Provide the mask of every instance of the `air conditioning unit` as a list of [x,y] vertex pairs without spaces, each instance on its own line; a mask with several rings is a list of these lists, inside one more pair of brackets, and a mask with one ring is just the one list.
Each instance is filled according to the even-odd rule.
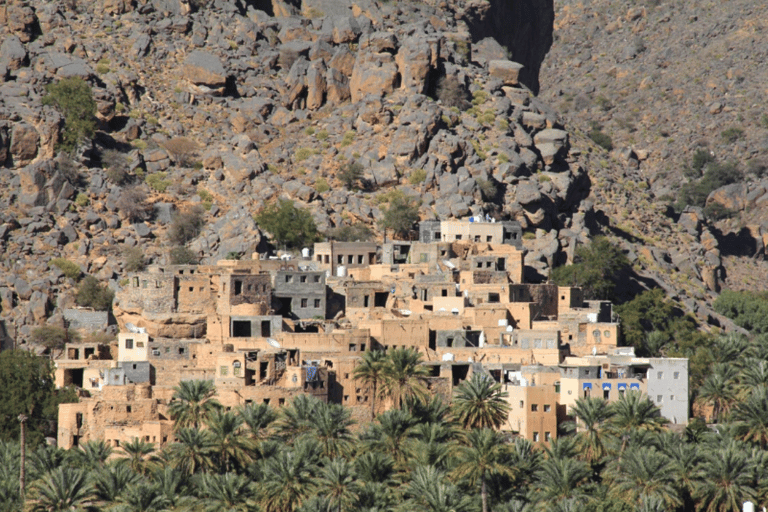
[[152,355],[155,356],[160,356],[160,351],[158,350],[152,350]]

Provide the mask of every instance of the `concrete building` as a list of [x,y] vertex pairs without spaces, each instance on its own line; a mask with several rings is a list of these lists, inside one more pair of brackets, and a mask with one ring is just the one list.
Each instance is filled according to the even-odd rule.
[[326,289],[326,273],[322,271],[299,271],[281,270],[276,273],[273,296],[278,304],[276,312],[285,317],[297,319],[326,319],[327,294]]
[[423,243],[466,241],[476,243],[507,244],[522,248],[522,229],[519,223],[512,221],[503,221],[497,222],[476,218],[470,218],[462,220],[426,221],[420,223],[419,234],[419,241]]

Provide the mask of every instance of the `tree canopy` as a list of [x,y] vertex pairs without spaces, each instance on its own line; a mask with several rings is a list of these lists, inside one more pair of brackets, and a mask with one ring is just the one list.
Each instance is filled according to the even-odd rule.
[[52,105],[64,115],[65,125],[61,138],[61,148],[71,152],[82,139],[92,137],[95,131],[96,123],[96,103],[93,97],[91,87],[81,77],[71,77],[63,79],[56,83],[50,84],[46,87],[48,94],[42,99],[43,105]]
[[269,205],[255,217],[256,223],[263,229],[272,235],[277,243],[284,245],[289,248],[301,248],[312,244],[319,239],[317,227],[311,213],[305,209],[296,207],[293,201],[280,199]]
[[629,261],[620,248],[614,245],[606,237],[597,237],[588,245],[576,248],[576,260],[574,264],[555,268],[550,275],[551,281],[560,286],[577,286],[582,288],[586,299],[614,299],[617,295],[615,290],[621,272],[630,266]]

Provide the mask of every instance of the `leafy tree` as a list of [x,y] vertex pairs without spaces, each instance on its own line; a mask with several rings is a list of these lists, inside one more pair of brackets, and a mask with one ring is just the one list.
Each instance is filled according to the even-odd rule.
[[764,292],[736,291],[725,290],[718,297],[713,304],[713,308],[719,313],[731,319],[739,326],[756,333],[768,333],[768,293]]
[[323,494],[330,500],[330,504],[339,512],[345,510],[350,510],[352,503],[356,500],[358,484],[355,479],[354,466],[345,459],[341,458],[335,458],[327,462],[321,470],[319,476],[319,483]]
[[196,429],[217,410],[221,408],[221,404],[214,397],[216,393],[213,381],[191,380],[180,382],[174,389],[172,399],[168,407],[171,417],[175,422],[174,428],[178,429],[191,426]]
[[143,251],[138,247],[123,247],[122,253],[124,260],[124,270],[128,272],[138,272],[143,270],[147,267],[147,262]]
[[81,283],[75,297],[76,302],[79,306],[92,308],[98,311],[110,310],[114,296],[114,292],[105,286],[102,286],[96,278],[92,276],[87,276]]
[[419,206],[410,198],[401,193],[397,194],[392,194],[388,206],[383,212],[383,217],[380,222],[380,226],[385,229],[392,229],[397,237],[403,237],[412,229],[414,224],[419,220]]
[[[550,510],[560,502],[568,500],[581,507],[589,500],[590,494],[588,484],[591,473],[590,466],[585,462],[577,459],[566,457],[548,457],[540,466],[536,474],[536,480],[531,494],[537,503],[536,510]],[[582,509],[577,507],[572,510]]]
[[176,246],[170,249],[169,255],[170,263],[173,265],[196,265],[199,261],[197,255],[190,249],[184,246]]
[[363,241],[368,241],[372,240],[374,235],[371,229],[367,225],[360,223],[355,223],[355,224],[336,227],[331,229],[326,233],[326,237],[333,240],[348,242]]
[[205,512],[249,512],[257,509],[256,500],[256,487],[247,476],[228,472],[223,474],[204,474],[200,480],[202,484],[200,493],[204,498],[201,504]]
[[577,400],[572,409],[572,413],[584,430],[577,435],[577,444],[580,454],[585,460],[594,465],[602,460],[607,453],[604,441],[608,421],[613,414],[606,401],[598,397],[585,397]]
[[202,431],[195,428],[181,428],[176,431],[175,435],[177,442],[171,445],[169,449],[171,459],[175,467],[187,475],[191,475],[197,472],[212,469],[215,465],[214,461],[215,447],[213,438],[210,432],[206,430]]
[[397,464],[403,464],[411,454],[409,445],[406,441],[412,436],[415,419],[406,411],[398,409],[393,409],[380,414],[377,419],[377,423],[372,424],[367,432],[363,434],[362,439],[363,446],[368,450],[373,450],[391,457]]
[[622,271],[629,267],[629,261],[619,248],[612,244],[606,237],[596,237],[589,245],[576,248],[576,262],[571,265],[558,267],[553,270],[550,276],[551,281],[560,286],[578,286],[582,288],[586,299],[612,299],[616,297],[615,289]]
[[74,452],[72,459],[76,466],[87,470],[95,470],[103,466],[112,454],[114,449],[104,440],[91,440],[80,445],[78,450]]
[[315,396],[304,394],[296,396],[288,406],[281,409],[279,418],[276,424],[277,433],[285,439],[294,439],[309,432],[313,428],[312,424],[315,416],[319,410],[324,404]]
[[46,88],[48,94],[42,98],[43,105],[52,105],[63,114],[65,125],[60,145],[62,149],[69,152],[73,151],[79,142],[86,138],[90,138],[94,135],[96,126],[96,103],[93,98],[91,87],[80,77],[69,77],[61,80],[54,84],[49,84]]
[[768,388],[764,385],[760,385],[753,390],[745,401],[739,403],[734,409],[733,418],[736,424],[736,435],[739,439],[756,443],[763,451],[768,443]]
[[329,404],[321,403],[312,421],[310,433],[311,437],[319,442],[324,456],[331,459],[348,455],[351,451],[353,446],[350,428],[355,422],[351,419],[351,410],[339,404]]
[[61,352],[64,348],[66,343],[70,342],[75,343],[79,342],[81,338],[79,333],[74,330],[56,326],[46,325],[34,329],[31,334],[30,339],[32,343],[44,346],[49,350],[52,358],[56,357],[55,351]]
[[365,351],[362,357],[355,366],[353,374],[355,380],[359,381],[364,385],[372,387],[371,421],[375,418],[376,410],[376,400],[380,392],[379,385],[384,376],[384,366],[386,358],[386,354],[382,351],[377,350]]
[[699,394],[696,400],[700,404],[712,406],[712,415],[718,423],[723,420],[723,415],[728,413],[736,400],[736,396],[735,383],[737,375],[737,370],[731,365],[727,363],[715,364],[712,370],[699,389]]
[[508,395],[501,388],[501,384],[494,381],[489,375],[474,372],[471,378],[461,383],[455,390],[452,405],[453,411],[458,421],[465,429],[480,428],[498,428],[507,420],[510,408],[508,402],[503,399]]
[[496,432],[488,428],[470,430],[466,437],[466,444],[460,448],[460,461],[453,472],[457,477],[466,479],[473,488],[479,481],[481,489],[482,512],[488,512],[488,493],[486,485],[488,479],[491,475],[498,474],[509,476],[513,476],[513,469],[503,463],[504,455],[504,445]]
[[246,405],[238,411],[248,429],[252,439],[259,441],[266,439],[269,435],[267,430],[270,426],[277,418],[277,413],[265,403],[257,404],[250,403]]
[[755,499],[755,490],[752,477],[753,473],[753,464],[744,448],[734,443],[720,449],[707,453],[703,467],[703,477],[696,491],[695,497],[699,504],[698,510],[706,512],[727,512],[740,510],[743,502]]
[[297,208],[292,201],[280,199],[269,205],[255,217],[257,224],[273,236],[277,242],[291,248],[300,248],[315,243],[319,238],[317,227],[309,211],[302,208]]
[[349,161],[343,166],[338,174],[339,178],[347,189],[351,191],[361,190],[361,182],[363,175],[364,168],[359,162],[353,161]]
[[53,366],[50,359],[38,356],[29,351],[17,349],[0,352],[0,418],[0,440],[18,440],[20,429],[18,418],[22,413],[28,417],[26,424],[26,437],[29,446],[37,446],[47,436],[55,436],[59,403],[77,402],[76,395],[69,389],[56,390],[54,384]]
[[243,428],[244,422],[242,417],[231,411],[213,410],[205,422],[212,439],[213,449],[218,456],[220,469],[226,472],[231,471],[234,466],[244,467],[251,461],[255,446],[253,440],[243,435]]
[[[610,404],[609,408],[612,414],[608,427],[615,435],[624,437],[634,430],[643,430],[657,432],[664,428],[669,421],[661,416],[659,408],[645,395],[636,391],[627,391],[617,401]],[[622,446],[622,452],[627,442],[625,437]]]

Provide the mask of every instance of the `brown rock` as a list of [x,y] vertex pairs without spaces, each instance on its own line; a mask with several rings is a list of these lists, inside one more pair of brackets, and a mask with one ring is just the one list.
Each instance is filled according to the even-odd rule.
[[5,22],[9,30],[19,38],[22,43],[27,43],[32,40],[34,33],[34,29],[37,19],[33,9],[29,6],[20,2],[15,2],[5,7]]
[[37,156],[40,141],[40,137],[36,129],[31,125],[24,123],[14,125],[11,138],[10,152],[14,162],[15,166],[19,167],[27,165]]
[[358,55],[349,85],[352,102],[356,102],[369,94],[380,97],[393,91],[398,79],[398,69],[393,56],[388,53],[369,53],[365,52]]
[[184,63],[181,70],[182,76],[191,83],[197,86],[203,86],[210,89],[222,90],[226,84],[227,74],[219,58],[209,53],[200,51],[194,51],[187,58]]
[[340,71],[331,67],[326,71],[326,101],[332,105],[338,105],[350,99],[350,91],[348,78]]
[[491,77],[502,81],[505,86],[515,86],[519,84],[519,75],[524,66],[521,64],[507,60],[492,60],[488,62],[489,68],[489,73]]
[[316,110],[322,106],[326,95],[327,87],[325,77],[326,71],[326,67],[322,60],[316,60],[311,63],[307,71],[306,80],[308,92],[307,93],[306,107],[310,110]]
[[402,78],[402,88],[410,93],[422,94],[426,91],[429,85],[428,78],[433,67],[436,63],[439,52],[440,41],[439,38],[433,38],[428,40],[415,37],[405,41],[395,59]]

